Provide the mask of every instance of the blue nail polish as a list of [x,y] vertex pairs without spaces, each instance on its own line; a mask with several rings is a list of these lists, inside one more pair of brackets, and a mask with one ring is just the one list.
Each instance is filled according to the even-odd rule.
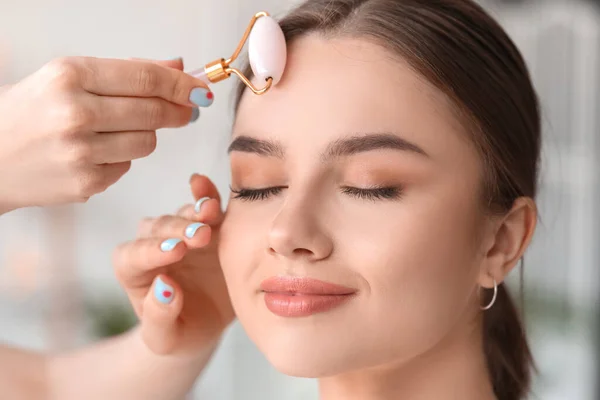
[[181,239],[172,238],[166,240],[161,243],[161,250],[164,252],[172,251],[176,246],[177,244],[181,242]]
[[187,238],[193,238],[199,228],[205,225],[206,224],[200,223],[193,223],[188,226],[185,231],[185,234]]
[[189,99],[192,103],[200,107],[209,107],[213,102],[214,97],[213,93],[209,90],[201,87],[198,87],[191,90],[190,94]]
[[195,205],[194,209],[196,213],[199,213],[201,209],[202,204],[206,201],[211,199],[208,197],[204,197],[200,199],[195,203]]
[[156,299],[160,302],[164,304],[170,304],[174,297],[174,288],[169,285],[163,282],[159,276],[156,280],[154,287],[154,295]]
[[193,108],[192,110],[192,114],[189,123],[192,123],[196,121],[200,116],[200,112],[198,108]]

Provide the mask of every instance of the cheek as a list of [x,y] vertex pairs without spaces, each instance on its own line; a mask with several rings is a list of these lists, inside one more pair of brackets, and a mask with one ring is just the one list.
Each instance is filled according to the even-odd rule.
[[259,209],[253,211],[251,205],[243,205],[236,202],[230,202],[221,228],[219,242],[219,257],[233,305],[237,313],[244,312],[240,307],[253,289],[251,282],[262,254],[266,251],[265,236],[265,224],[269,219],[260,213]]
[[380,331],[386,331],[400,355],[407,356],[423,351],[447,333],[453,323],[461,316],[473,287],[476,269],[475,240],[476,219],[472,209],[463,202],[449,203],[447,197],[443,202],[436,199],[427,200],[422,197],[412,205],[408,200],[393,212],[381,213],[371,213],[368,219],[362,219],[360,231],[347,229],[343,234],[347,236],[343,242],[354,244],[344,250],[368,286],[364,319],[369,321],[369,326],[378,326]]

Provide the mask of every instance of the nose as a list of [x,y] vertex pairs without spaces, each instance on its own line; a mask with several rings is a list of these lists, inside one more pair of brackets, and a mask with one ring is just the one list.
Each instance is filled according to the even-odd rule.
[[331,254],[333,250],[333,242],[331,236],[326,232],[323,219],[319,218],[318,211],[315,207],[300,203],[292,204],[286,202],[273,222],[270,230],[268,239],[269,247],[268,251],[272,254],[281,256],[290,259],[304,259],[312,262],[322,260],[328,258]]

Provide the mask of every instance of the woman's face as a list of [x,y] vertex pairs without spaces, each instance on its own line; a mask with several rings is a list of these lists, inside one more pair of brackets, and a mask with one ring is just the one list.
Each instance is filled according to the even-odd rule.
[[281,83],[264,96],[245,95],[239,109],[231,147],[232,193],[221,234],[220,257],[235,311],[248,334],[275,367],[290,375],[318,377],[395,362],[405,362],[435,346],[475,302],[474,292],[479,267],[484,256],[479,238],[487,219],[480,207],[481,168],[478,156],[445,97],[403,63],[379,47],[365,41],[308,36],[289,47],[287,70]]

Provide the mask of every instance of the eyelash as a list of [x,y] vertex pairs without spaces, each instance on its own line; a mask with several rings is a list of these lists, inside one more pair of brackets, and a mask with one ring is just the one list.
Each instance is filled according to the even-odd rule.
[[279,194],[285,187],[273,187],[261,189],[250,189],[244,188],[237,190],[230,187],[231,192],[235,194],[234,198],[243,200],[248,201],[266,200],[270,196]]
[[[376,200],[389,200],[398,199],[402,193],[402,187],[377,187],[365,189],[363,188],[347,187],[343,187],[342,192],[359,199],[375,201]],[[244,188],[237,190],[230,188],[235,195],[234,198],[249,201],[265,200],[274,195],[278,195],[286,187],[269,187],[271,188],[257,189],[250,189]]]
[[398,199],[402,192],[402,187],[379,187],[367,188],[343,187],[342,191],[346,194],[353,196],[359,199],[370,200],[389,200]]

